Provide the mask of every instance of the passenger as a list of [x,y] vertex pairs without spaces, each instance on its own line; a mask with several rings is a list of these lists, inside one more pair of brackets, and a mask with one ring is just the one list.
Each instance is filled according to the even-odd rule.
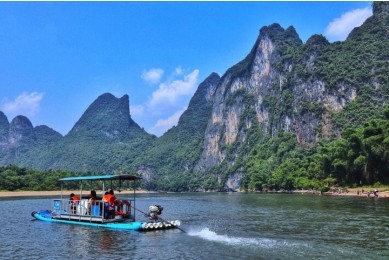
[[97,195],[95,190],[92,190],[89,196],[87,197],[89,197],[88,204],[88,215],[91,215],[91,211],[92,207],[93,206],[97,205],[96,198],[97,200]]
[[109,192],[105,192],[105,194],[102,200],[103,200],[105,209],[104,213],[104,217],[107,219],[112,216],[113,218],[114,214],[114,199],[115,201],[116,197],[113,198],[112,194]]
[[106,192],[105,193],[103,197],[103,201],[105,202],[108,202],[110,197],[111,197],[111,196],[108,191]]
[[113,202],[114,205],[116,200],[117,202],[117,199],[115,195],[114,196],[114,192],[111,188],[109,191],[109,194],[111,194],[111,200],[110,198],[111,202]]
[[73,193],[71,193],[70,196],[70,198],[69,202],[71,206],[72,214],[76,214],[76,208],[79,203],[80,199],[80,198]]
[[[131,210],[131,206],[130,201],[117,199],[115,195],[114,196],[114,192],[112,189],[108,192],[112,195],[111,200],[111,205],[116,206],[117,211],[116,211],[118,215],[122,215],[124,218],[128,218],[130,216]],[[123,212],[123,205],[126,205],[126,212]]]
[[116,198],[113,191],[114,190],[110,190],[107,192],[105,192],[105,194],[103,198],[104,203],[105,202],[109,202],[113,208],[115,205]]

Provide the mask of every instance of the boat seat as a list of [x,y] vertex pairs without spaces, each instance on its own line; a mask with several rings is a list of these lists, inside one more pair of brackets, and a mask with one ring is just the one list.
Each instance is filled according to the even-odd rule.
[[77,215],[86,215],[88,211],[88,200],[84,199],[83,198],[77,206]]

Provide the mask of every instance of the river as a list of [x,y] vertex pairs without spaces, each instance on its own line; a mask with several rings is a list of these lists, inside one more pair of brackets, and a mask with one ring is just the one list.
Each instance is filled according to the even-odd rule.
[[[169,194],[137,194],[136,207],[146,212],[149,205],[160,204],[164,207],[162,218],[170,220],[181,220],[185,233],[177,229],[171,230],[143,232],[110,230],[83,226],[44,222],[32,219],[31,212],[42,209],[50,209],[52,197],[22,198],[0,198],[1,217],[0,238],[1,243],[0,258],[5,259],[101,259],[109,257],[115,259],[313,259],[389,259],[389,200],[360,197],[344,197],[291,194],[252,194],[230,193],[173,193]],[[146,220],[139,212],[136,220]]]

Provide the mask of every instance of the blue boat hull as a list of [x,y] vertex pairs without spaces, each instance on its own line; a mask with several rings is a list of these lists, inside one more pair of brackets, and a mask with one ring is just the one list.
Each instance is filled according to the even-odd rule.
[[137,222],[115,223],[100,223],[84,222],[71,220],[61,219],[52,218],[51,216],[51,212],[49,211],[42,211],[38,212],[33,212],[31,215],[35,218],[39,220],[50,222],[64,223],[71,224],[88,226],[99,227],[107,228],[111,229],[128,230],[141,230],[142,228],[142,222]]

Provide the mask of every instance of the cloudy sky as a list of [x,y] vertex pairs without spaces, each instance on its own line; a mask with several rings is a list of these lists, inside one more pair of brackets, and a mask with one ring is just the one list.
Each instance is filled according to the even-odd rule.
[[118,97],[128,94],[130,98],[130,109],[132,118],[147,131],[159,136],[176,123],[188,104],[198,85],[212,72],[222,75],[227,69],[241,60],[248,54],[256,40],[260,28],[276,22],[285,28],[292,24],[304,42],[313,34],[323,34],[331,42],[344,40],[353,28],[360,25],[372,14],[371,2],[0,2],[0,111],[4,112],[10,121],[17,115],[26,115],[35,126],[45,124],[64,135],[68,133],[90,104],[101,94],[109,92]]

